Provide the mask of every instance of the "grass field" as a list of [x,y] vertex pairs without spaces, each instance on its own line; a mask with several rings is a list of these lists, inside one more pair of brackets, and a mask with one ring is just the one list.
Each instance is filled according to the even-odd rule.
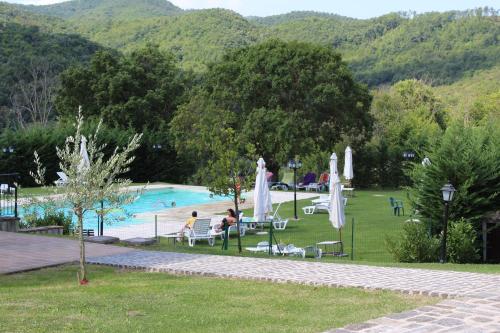
[[110,267],[89,266],[91,280],[88,286],[78,286],[76,282],[76,266],[63,266],[13,275],[0,276],[0,295],[1,331],[12,332],[223,332],[318,332],[356,322],[361,322],[390,313],[403,311],[423,305],[436,303],[437,299],[418,296],[409,296],[383,291],[369,292],[358,289],[317,287],[288,284],[275,284],[262,282],[201,277],[182,277],[159,273],[150,273],[116,270]]
[[[347,224],[341,233],[344,244],[344,252],[349,255],[343,258],[328,256],[318,259],[323,262],[339,262],[349,264],[358,264],[445,270],[451,270],[484,273],[500,273],[500,264],[458,264],[420,263],[412,264],[395,262],[387,249],[385,242],[386,238],[394,238],[398,237],[406,220],[409,219],[410,208],[405,199],[406,195],[404,191],[385,191],[361,190],[356,192],[356,197],[348,199],[346,211]],[[276,240],[287,244],[291,243],[297,246],[302,247],[315,244],[320,241],[339,239],[339,233],[330,226],[326,212],[312,215],[304,215],[301,207],[311,204],[309,200],[300,200],[298,204],[298,213],[299,221],[290,220],[285,231],[276,231]],[[242,254],[238,253],[236,236],[230,238],[230,246],[226,252],[221,250],[222,241],[218,238],[214,247],[208,246],[207,242],[199,242],[193,247],[189,247],[186,242],[182,244],[178,243],[174,246],[172,242],[163,238],[160,243],[144,248],[149,250],[172,251],[179,252],[232,255],[268,257],[268,254],[257,254],[243,250]],[[406,216],[393,216],[387,199],[392,196],[405,201]],[[270,240],[268,235],[256,235],[248,232],[242,239],[242,248],[255,246],[258,242]],[[281,217],[288,218],[293,218],[293,202],[283,203],[280,209]],[[355,221],[354,240],[354,254],[352,250],[352,221],[353,217]],[[243,211],[247,217],[252,215],[252,209]],[[355,260],[350,260],[352,253]]]
[[[342,238],[344,245],[344,252],[348,254],[348,258],[338,259],[345,261],[353,254],[355,260],[377,262],[391,262],[392,258],[385,245],[386,237],[396,238],[408,216],[394,216],[390,209],[388,199],[391,195],[402,200],[405,194],[400,191],[357,191],[356,196],[348,199],[346,210],[346,225],[342,230]],[[283,203],[279,211],[281,217],[290,219],[286,230],[275,230],[276,240],[281,243],[290,244],[300,247],[314,245],[319,242],[329,240],[339,240],[341,236],[338,231],[331,226],[326,212],[312,215],[305,215],[301,208],[311,204],[311,200],[302,200],[298,202],[298,221],[293,220],[293,202]],[[193,248],[178,243],[174,250],[174,245],[163,240],[160,246],[156,245],[156,249],[221,254],[221,243],[220,238],[214,247],[210,247],[206,242],[200,242]],[[243,247],[255,246],[259,241],[269,241],[269,235],[256,235],[249,232],[242,240]],[[228,252],[232,254],[237,254],[236,237],[232,236],[230,240],[230,248]],[[355,222],[354,235],[354,254],[352,250],[352,222],[353,218]],[[244,211],[245,216],[253,216],[252,208]]]

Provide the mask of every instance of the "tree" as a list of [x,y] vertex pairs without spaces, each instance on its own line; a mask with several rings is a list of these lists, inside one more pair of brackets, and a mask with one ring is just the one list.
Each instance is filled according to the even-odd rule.
[[411,190],[414,205],[422,215],[435,221],[441,221],[443,209],[441,187],[449,181],[457,190],[450,205],[450,221],[457,221],[463,218],[473,223],[474,227],[479,230],[479,222],[486,213],[499,210],[498,199],[500,192],[500,149],[500,125],[494,123],[480,127],[464,125],[457,122],[449,127],[440,140],[435,140],[426,152],[432,164],[426,166],[416,163],[411,175],[414,184]]
[[477,98],[469,112],[470,113],[466,116],[471,123],[476,125],[481,124],[486,124],[489,122],[500,122],[500,88],[496,91],[488,94],[485,94]]
[[[180,153],[189,155],[192,160],[198,161],[195,178],[199,182],[207,185],[211,192],[222,195],[230,195],[233,199],[236,213],[238,211],[238,196],[244,189],[249,189],[252,183],[253,170],[251,161],[255,156],[253,146],[242,141],[238,138],[238,134],[234,129],[236,118],[234,113],[217,107],[208,101],[205,105],[205,98],[196,95],[188,104],[181,107],[180,111],[171,123],[171,132],[176,140],[176,148]],[[238,248],[241,253],[240,227],[238,218]],[[184,108],[189,108],[190,112],[183,112]]]
[[16,116],[18,126],[22,128],[31,123],[38,123],[43,126],[47,125],[49,121],[53,119],[53,104],[57,81],[54,73],[53,73],[47,60],[42,59],[36,63],[31,62],[28,70],[30,77],[28,82],[21,78],[14,88],[14,92],[11,96],[11,103],[13,111]]
[[[304,43],[272,40],[261,44],[228,52],[221,61],[211,65],[201,85],[192,92],[190,101],[179,108],[171,121],[171,129],[176,141],[176,146],[200,159],[204,160],[204,148],[210,138],[210,134],[224,128],[232,128],[241,142],[247,142],[252,145],[257,155],[265,157],[269,168],[275,172],[291,156],[300,155],[309,151],[313,145],[325,150],[331,150],[343,135],[357,135],[369,137],[371,129],[371,117],[368,111],[371,99],[367,89],[353,80],[350,72],[337,53],[330,48]],[[220,116],[227,113],[228,117]]]
[[239,198],[241,191],[250,189],[251,185],[254,180],[252,170],[253,165],[249,156],[251,154],[245,154],[238,150],[238,146],[234,130],[230,128],[221,129],[220,135],[212,139],[210,150],[211,157],[207,164],[199,171],[204,175],[203,179],[211,192],[221,195],[230,195],[233,199],[234,205],[237,216],[237,231],[238,249],[241,254],[242,249],[241,245],[239,213]]
[[137,131],[141,131],[145,128],[155,130],[170,119],[183,97],[184,87],[182,72],[178,67],[175,58],[169,53],[162,52],[155,46],[149,45],[123,57],[109,51],[96,52],[88,67],[77,66],[71,68],[61,74],[61,87],[56,100],[57,111],[60,116],[72,118],[78,105],[82,105],[86,116],[91,117],[103,118],[105,124],[122,128],[132,127]]
[[441,102],[435,95],[431,87],[418,80],[407,80],[399,82],[387,90],[381,90],[375,94],[371,112],[375,120],[374,127],[374,135],[370,144],[378,153],[378,158],[375,159],[377,167],[373,174],[377,184],[384,186],[398,186],[407,182],[403,171],[405,162],[402,155],[405,150],[414,150],[417,154],[417,159],[422,159],[431,142],[442,133],[445,126],[444,115],[444,109]]
[[[121,151],[117,146],[109,158],[105,157],[103,151],[107,146],[96,143],[99,133],[100,123],[94,134],[90,136],[87,144],[88,150],[89,164],[84,163],[80,151],[80,143],[83,138],[82,132],[83,120],[80,107],[78,115],[75,135],[67,138],[63,148],[56,148],[57,154],[60,161],[60,169],[67,175],[69,180],[65,186],[52,188],[52,192],[59,198],[65,199],[55,202],[60,205],[70,205],[77,218],[77,227],[79,232],[80,254],[80,270],[78,277],[80,284],[88,283],[85,261],[85,244],[83,238],[83,218],[86,213],[93,210],[100,214],[105,213],[99,211],[97,203],[105,200],[109,209],[120,207],[124,204],[130,202],[134,197],[131,192],[124,190],[132,181],[118,177],[129,170],[129,166],[134,159],[131,154],[139,145],[141,135],[136,134],[131,137],[127,145]],[[45,170],[36,151],[35,153],[35,162],[37,166],[37,172],[32,174],[38,184],[43,185]]]

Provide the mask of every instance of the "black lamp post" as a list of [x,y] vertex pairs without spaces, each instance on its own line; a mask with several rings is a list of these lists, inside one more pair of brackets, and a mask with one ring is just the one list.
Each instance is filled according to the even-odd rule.
[[294,217],[296,221],[298,219],[297,212],[297,199],[296,195],[297,189],[297,169],[299,169],[302,167],[302,163],[298,160],[291,159],[288,163],[288,166],[289,168],[294,170]]
[[444,209],[443,234],[441,248],[440,263],[446,263],[446,250],[447,232],[447,228],[449,208],[449,203],[452,201],[455,190],[456,191],[452,184],[448,183],[448,184],[444,185],[441,190],[445,207]]

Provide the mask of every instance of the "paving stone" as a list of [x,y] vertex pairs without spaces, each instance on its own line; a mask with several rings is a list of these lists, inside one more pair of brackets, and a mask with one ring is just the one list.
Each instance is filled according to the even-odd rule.
[[122,242],[123,242],[130,245],[137,246],[142,246],[151,245],[155,243],[156,243],[156,239],[152,238],[148,238],[136,237],[137,238],[133,238],[122,240]]
[[426,325],[424,326],[423,326],[406,331],[404,332],[413,333],[434,333],[438,331],[440,327],[435,325]]
[[400,313],[395,313],[388,316],[387,316],[388,318],[397,319],[404,319],[408,318],[413,317],[419,314],[417,311],[408,311]]
[[456,326],[463,325],[463,321],[457,319],[451,318],[445,318],[435,321],[435,323],[443,326],[447,326],[451,327],[452,326]]
[[364,322],[366,323],[361,323],[353,324],[346,326],[345,329],[356,332],[359,331],[375,326],[375,324]]
[[110,236],[93,236],[85,239],[86,243],[87,242],[102,244],[111,244],[119,242],[120,240],[119,238]]
[[490,322],[494,319],[483,317],[474,317],[470,319],[473,321],[478,322],[482,322],[482,323],[486,322]]
[[420,322],[430,322],[435,320],[436,318],[429,316],[416,316],[418,317],[413,317],[410,319],[411,321]]

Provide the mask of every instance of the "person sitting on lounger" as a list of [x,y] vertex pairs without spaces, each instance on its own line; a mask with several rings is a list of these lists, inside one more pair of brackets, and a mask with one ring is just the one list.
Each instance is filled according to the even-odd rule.
[[186,229],[191,229],[197,218],[197,211],[193,211],[191,217],[187,219],[187,220],[185,224],[181,229],[179,232],[179,239],[177,240],[181,241],[183,236]]
[[213,228],[214,231],[218,233],[218,232],[222,232],[226,226],[228,227],[233,225],[237,223],[237,220],[235,211],[232,209],[230,208],[227,210],[228,214],[225,218],[224,217],[220,224],[215,225]]

